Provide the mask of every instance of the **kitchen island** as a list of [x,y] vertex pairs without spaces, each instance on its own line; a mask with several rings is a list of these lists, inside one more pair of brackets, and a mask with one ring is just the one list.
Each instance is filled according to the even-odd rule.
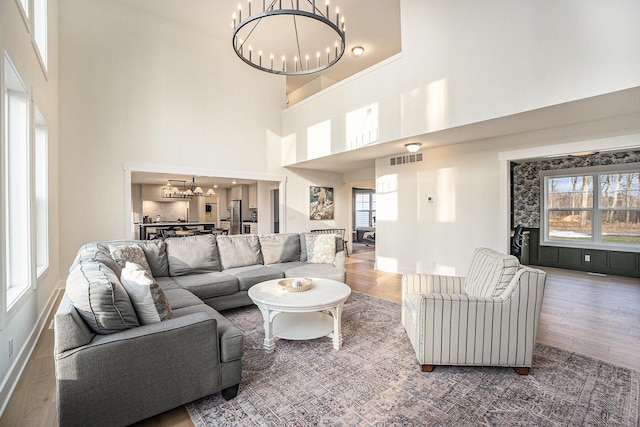
[[210,230],[215,228],[215,222],[154,222],[152,223],[136,223],[139,231],[138,238],[144,240],[150,240],[162,237],[162,231],[173,230],[179,231],[200,230]]

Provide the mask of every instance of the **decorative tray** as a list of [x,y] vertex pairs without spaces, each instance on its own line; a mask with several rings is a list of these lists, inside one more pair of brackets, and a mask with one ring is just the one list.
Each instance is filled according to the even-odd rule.
[[295,278],[291,279],[284,279],[279,281],[278,284],[282,289],[288,292],[300,292],[305,291],[310,289],[313,285],[312,279],[306,278]]

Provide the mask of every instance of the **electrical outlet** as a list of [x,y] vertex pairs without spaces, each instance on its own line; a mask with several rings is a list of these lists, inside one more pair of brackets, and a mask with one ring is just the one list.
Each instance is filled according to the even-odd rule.
[[585,255],[584,258],[585,262],[590,262],[590,255]]
[[10,338],[9,341],[9,356],[11,359],[13,352],[13,338]]

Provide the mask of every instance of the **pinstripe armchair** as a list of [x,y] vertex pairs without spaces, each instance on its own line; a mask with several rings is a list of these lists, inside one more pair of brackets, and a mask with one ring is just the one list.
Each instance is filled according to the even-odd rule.
[[512,366],[520,375],[527,375],[531,367],[546,277],[546,272],[520,265],[516,257],[502,254],[486,248],[480,248],[475,250],[467,277],[446,276],[423,274],[404,274],[402,281],[402,322],[424,372],[431,372],[436,365]]

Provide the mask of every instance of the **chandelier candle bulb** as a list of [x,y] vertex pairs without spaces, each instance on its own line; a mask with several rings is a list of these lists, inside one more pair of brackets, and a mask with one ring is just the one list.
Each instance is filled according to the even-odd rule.
[[284,55],[282,57],[282,68],[283,72],[286,72],[286,59]]
[[336,25],[338,26],[340,22],[340,20],[339,7],[336,7]]
[[320,66],[320,52],[318,51],[316,55],[317,59],[317,68],[321,67]]
[[249,47],[249,61],[252,62],[252,48],[250,44]]
[[273,70],[274,58],[273,54],[271,52],[270,57],[270,65],[272,70]]
[[329,10],[329,0],[326,0],[326,16],[328,19],[330,15]]
[[306,68],[308,71],[309,67],[309,56],[307,53],[305,60],[306,58]]
[[262,63],[262,51],[259,51],[259,64],[261,67]]
[[298,61],[297,56],[294,56],[294,59],[295,71],[298,71]]
[[327,54],[327,66],[329,66],[330,62],[330,49],[328,46],[326,50]]
[[251,0],[248,0],[248,16],[251,16]]
[[242,20],[242,7],[240,3],[238,6],[238,22],[241,22]]

